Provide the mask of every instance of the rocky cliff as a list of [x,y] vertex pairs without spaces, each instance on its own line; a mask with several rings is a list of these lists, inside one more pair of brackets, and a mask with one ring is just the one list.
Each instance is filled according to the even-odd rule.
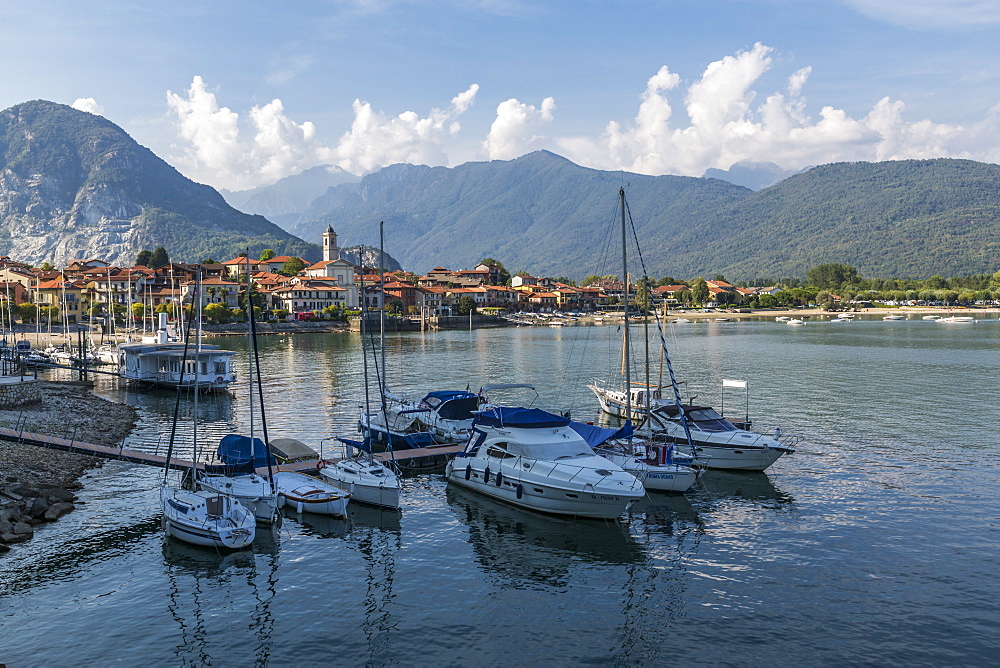
[[209,256],[226,259],[247,248],[254,257],[265,248],[315,261],[320,255],[319,247],[288,234],[261,216],[246,215],[230,207],[215,189],[191,181],[105,118],[46,101],[32,101],[0,112],[0,254],[33,263],[50,262],[58,266],[72,259],[98,258],[119,264],[131,264],[139,250],[163,246],[174,260],[197,261]]

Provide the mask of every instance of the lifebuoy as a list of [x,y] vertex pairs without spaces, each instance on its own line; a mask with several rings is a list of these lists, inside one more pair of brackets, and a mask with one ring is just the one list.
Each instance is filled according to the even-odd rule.
[[322,469],[330,464],[329,460],[319,459],[316,464],[316,468],[317,472],[321,472]]
[[217,376],[216,381],[217,382],[222,382],[224,379],[224,377],[222,376]]

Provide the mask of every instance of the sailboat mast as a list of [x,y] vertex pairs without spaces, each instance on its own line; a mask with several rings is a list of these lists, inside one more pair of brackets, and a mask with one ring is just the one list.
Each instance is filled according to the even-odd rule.
[[370,422],[370,396],[368,382],[368,370],[366,337],[367,321],[367,301],[365,292],[364,271],[364,246],[359,247],[360,272],[361,326],[362,354],[363,362],[365,409],[365,420],[369,422],[368,435],[368,452],[369,460],[373,462],[374,458],[372,451],[371,438],[372,432]]
[[[192,482],[194,489],[197,489],[198,433],[198,410],[199,390],[198,365],[200,360],[201,344],[202,301],[201,302],[202,279],[201,266],[197,269],[195,290],[196,308],[196,333],[195,360],[193,366],[194,385],[193,406],[193,443],[192,466]],[[182,366],[182,374],[187,362],[186,357]]]
[[621,224],[622,250],[624,288],[624,321],[623,348],[626,410],[625,415],[626,421],[631,419],[631,386],[629,356],[630,337],[629,339],[628,286],[627,249],[625,199],[624,187],[620,187]]
[[387,381],[385,361],[385,293],[384,289],[385,285],[384,274],[385,274],[384,259],[384,221],[380,221],[379,235],[380,239],[379,255],[380,297],[381,304],[380,315],[380,357],[382,376],[381,386],[382,394],[382,402],[383,412],[385,409],[385,393],[387,390]]
[[249,417],[250,428],[251,452],[253,451],[253,440],[255,432],[254,415],[254,374],[255,342],[250,325],[251,312],[253,308],[250,290],[250,268],[249,251],[245,256],[245,261],[247,276],[247,285],[246,298],[247,308],[249,345],[248,350],[249,357],[248,366],[249,370],[248,379]]

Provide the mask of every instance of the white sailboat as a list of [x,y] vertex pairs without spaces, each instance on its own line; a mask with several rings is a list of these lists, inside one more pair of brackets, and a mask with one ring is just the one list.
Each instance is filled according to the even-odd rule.
[[[277,505],[278,499],[273,483],[272,474],[273,458],[267,445],[267,432],[259,370],[257,374],[257,387],[254,382],[255,367],[258,363],[252,293],[249,268],[249,257],[247,257],[247,288],[246,299],[248,319],[248,389],[250,428],[250,438],[234,434],[228,435],[222,439],[217,452],[223,463],[220,467],[206,467],[208,473],[199,480],[199,487],[235,497],[252,510],[257,522],[268,524],[278,520]],[[255,422],[254,399],[255,389],[259,390],[261,421],[264,440],[255,438]],[[196,292],[198,307],[198,323],[201,319],[201,275],[199,270]],[[256,473],[257,466],[267,466],[268,477],[264,478]]]
[[[191,544],[217,548],[240,549],[252,543],[256,534],[256,522],[253,513],[248,510],[236,498],[207,489],[192,490],[168,484],[169,467],[165,463],[164,478],[160,491],[162,516],[161,523],[166,535]],[[194,392],[193,442],[191,480],[196,488],[199,475],[197,468],[198,454],[198,392]],[[179,400],[178,396],[165,462],[171,461],[178,420]],[[190,331],[189,326],[185,344],[186,349]]]
[[[651,411],[673,403],[662,399],[659,387],[653,388],[649,382],[648,325],[645,333],[646,345],[646,383],[638,387],[631,382],[629,331],[628,290],[626,286],[622,351],[624,380],[622,390],[613,390],[593,384],[587,386],[597,395],[603,411],[626,419],[626,434],[624,439],[608,440],[596,451],[639,479],[646,489],[664,492],[684,492],[697,480],[697,470],[674,462],[670,457],[646,459],[646,450],[638,452],[631,433],[631,420],[650,415]],[[628,277],[627,267],[626,206],[624,188],[620,188],[623,274]]]
[[[369,436],[360,441],[343,438],[337,438],[344,445],[343,458],[330,461],[321,460],[317,470],[323,479],[350,493],[353,500],[363,503],[399,510],[401,503],[401,482],[396,472],[376,459],[372,451],[372,441]],[[365,402],[364,415],[370,415],[371,409],[368,382],[368,347],[366,339],[371,334],[363,278],[364,270],[362,266],[362,278],[360,289],[362,297],[361,326]],[[384,362],[382,371],[378,376],[379,392],[384,407]],[[393,449],[392,432],[387,434],[389,452]],[[373,359],[378,360],[372,345]],[[363,247],[358,256],[364,258]]]

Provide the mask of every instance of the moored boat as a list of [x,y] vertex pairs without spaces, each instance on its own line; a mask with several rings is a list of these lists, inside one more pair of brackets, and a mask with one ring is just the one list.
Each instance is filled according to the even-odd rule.
[[615,463],[597,454],[577,432],[570,428],[568,418],[537,409],[518,407],[496,407],[478,414],[465,449],[445,468],[448,483],[461,486],[517,506],[537,511],[569,516],[610,519],[617,517],[645,495],[642,483]]
[[279,472],[272,475],[278,494],[278,506],[291,509],[298,513],[305,512],[347,518],[347,505],[351,495],[338,487],[308,475],[295,472]]

